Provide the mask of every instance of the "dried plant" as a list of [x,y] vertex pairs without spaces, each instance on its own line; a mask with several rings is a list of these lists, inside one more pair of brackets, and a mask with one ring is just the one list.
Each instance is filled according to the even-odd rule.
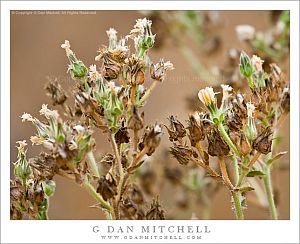
[[[86,189],[89,194],[97,201],[96,206],[105,212],[108,219],[164,219],[164,212],[161,208],[157,197],[150,206],[144,202],[143,195],[130,176],[144,163],[146,155],[151,156],[160,144],[162,133],[162,126],[158,124],[145,126],[144,113],[140,111],[157,85],[163,82],[166,76],[166,72],[173,69],[172,63],[162,59],[156,64],[152,63],[148,55],[150,49],[154,46],[155,36],[151,30],[152,21],[145,19],[138,19],[134,27],[126,37],[118,40],[116,30],[111,28],[107,32],[109,44],[100,49],[96,61],[100,62],[100,70],[96,65],[92,65],[88,68],[76,56],[67,40],[61,46],[65,51],[69,61],[68,70],[75,84],[72,96],[75,101],[75,106],[71,107],[65,103],[68,98],[66,93],[58,82],[51,82],[46,87],[47,93],[51,98],[54,105],[61,105],[64,111],[64,117],[55,110],[50,110],[47,105],[43,105],[40,113],[43,117],[43,121],[26,113],[22,114],[22,121],[30,121],[36,127],[36,134],[30,138],[33,145],[43,145],[45,151],[36,157],[26,160],[26,141],[18,142],[18,158],[14,166],[15,179],[11,181],[11,219],[21,219],[25,216],[34,219],[48,219],[49,198],[53,195],[55,188],[54,176],[58,175],[71,179]],[[97,163],[93,153],[97,144],[92,136],[100,130],[106,135],[111,146],[112,152],[108,153]],[[147,88],[143,85],[147,77],[147,71],[152,79],[151,87]],[[134,41],[134,50],[130,50],[128,44],[130,40]],[[109,169],[105,172],[101,164],[109,165]]]
[[[237,219],[244,219],[243,211],[246,206],[246,193],[255,189],[247,178],[257,177],[262,179],[268,201],[272,219],[277,219],[277,212],[274,201],[271,179],[271,170],[274,162],[283,156],[287,152],[274,153],[274,145],[273,141],[280,126],[288,114],[290,99],[289,85],[284,74],[276,64],[271,64],[271,73],[266,73],[262,68],[263,60],[255,55],[250,59],[246,52],[241,52],[239,65],[240,73],[247,79],[250,90],[248,94],[244,94],[234,91],[230,85],[221,85],[223,95],[221,101],[218,100],[213,88],[207,87],[199,91],[198,96],[204,107],[202,112],[197,111],[189,116],[187,128],[174,116],[170,116],[170,124],[168,128],[169,138],[173,144],[170,149],[170,153],[174,156],[181,165],[186,165],[190,162],[204,169],[208,176],[225,185],[231,194],[234,209]],[[228,175],[228,168],[232,168],[234,175],[234,180]],[[213,165],[216,158],[219,166],[217,170]]]

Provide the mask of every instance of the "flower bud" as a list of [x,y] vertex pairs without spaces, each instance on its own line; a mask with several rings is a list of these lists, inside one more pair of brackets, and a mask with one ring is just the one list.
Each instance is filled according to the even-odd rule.
[[27,145],[25,139],[24,141],[20,141],[16,142],[20,145],[16,148],[18,148],[18,159],[14,164],[14,175],[17,177],[21,178],[23,181],[23,185],[24,185],[27,178],[31,173],[31,169],[27,161],[26,157],[26,153],[25,148]]
[[[243,76],[248,78],[252,76],[256,71],[252,63],[252,61],[247,54],[243,51],[242,50],[240,57],[240,62],[239,66],[240,68],[240,72]],[[251,88],[253,88],[252,86]]]

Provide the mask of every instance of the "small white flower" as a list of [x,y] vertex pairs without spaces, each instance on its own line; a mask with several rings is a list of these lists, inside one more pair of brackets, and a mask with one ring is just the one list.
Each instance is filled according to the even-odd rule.
[[70,44],[68,40],[64,40],[66,41],[60,46],[64,49],[70,49]]
[[64,50],[65,48],[66,54],[68,57],[75,54],[73,52],[70,48],[70,44],[68,40],[65,40],[65,41],[61,46]]
[[237,25],[235,29],[237,33],[239,40],[242,41],[252,40],[254,38],[255,34],[255,28],[253,26],[249,25]]
[[255,109],[254,103],[253,105],[251,102],[249,102],[246,104],[247,108],[247,113],[248,117],[253,118],[253,113]]
[[42,116],[43,114],[46,118],[50,118],[51,117],[55,119],[58,119],[59,115],[57,111],[58,110],[51,110],[47,108],[48,105],[47,104],[43,104],[42,107],[43,108],[39,111]]
[[221,86],[223,90],[223,100],[227,99],[230,95],[229,93],[234,89],[229,85],[227,85],[221,84]]
[[212,87],[207,87],[203,89],[202,89],[199,91],[198,96],[201,102],[206,106],[210,105],[214,103],[215,103],[215,94]]
[[110,28],[110,29],[106,31],[107,35],[108,35],[109,39],[117,39],[117,34],[116,36],[117,32],[114,28]]
[[97,65],[91,65],[89,68],[89,77],[91,80],[96,82],[97,81],[100,79],[101,79],[101,74],[97,71],[96,66]]
[[28,121],[31,122],[35,121],[35,120],[31,115],[27,113],[23,113],[22,117],[21,115],[22,122]]
[[251,59],[252,64],[257,71],[259,72],[263,70],[262,67],[262,66],[264,62],[264,60],[263,60],[259,57],[255,55],[253,55]]

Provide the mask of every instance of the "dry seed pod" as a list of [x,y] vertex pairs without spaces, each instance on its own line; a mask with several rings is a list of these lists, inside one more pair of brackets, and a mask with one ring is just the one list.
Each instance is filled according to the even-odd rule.
[[267,153],[271,152],[272,143],[273,137],[272,139],[273,134],[273,131],[271,127],[268,127],[262,130],[262,131],[257,137],[254,141],[253,144],[253,148],[257,150],[257,151],[262,153],[263,154],[269,154]]
[[122,126],[117,132],[115,135],[115,140],[117,144],[117,145],[121,145],[123,143],[128,143],[130,140],[128,131],[126,127]]
[[186,131],[184,127],[180,121],[178,120],[177,120],[173,115],[168,118],[169,119],[170,125],[169,127],[165,126],[166,127],[169,134],[169,140],[172,141],[176,141],[180,140],[184,137],[186,136]]
[[208,154],[212,156],[226,156],[230,152],[230,148],[221,136],[217,128],[214,127],[210,132],[207,136],[208,144]]
[[188,122],[188,128],[187,128],[189,131],[189,138],[192,146],[195,147],[197,143],[204,140],[205,138],[205,134],[203,126],[203,125],[200,121],[200,124],[198,124],[196,119],[194,115],[190,115]]
[[35,176],[35,178],[42,180],[48,179],[51,180],[54,176],[58,169],[58,166],[54,157],[50,155],[43,152],[42,153],[41,153],[37,157],[29,159],[29,164],[31,167]]
[[112,198],[116,195],[117,195],[117,186],[115,180],[114,181],[113,177],[107,177],[101,176],[98,182],[97,192],[102,196],[105,201]]
[[190,160],[191,157],[197,157],[198,155],[190,148],[186,146],[183,146],[174,144],[170,149],[171,149],[170,152],[174,158],[176,158],[179,163],[183,165],[187,165]]

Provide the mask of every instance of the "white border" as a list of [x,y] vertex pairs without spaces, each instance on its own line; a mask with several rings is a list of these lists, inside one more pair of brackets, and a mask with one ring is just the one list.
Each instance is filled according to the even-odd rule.
[[[155,1],[151,2],[137,1],[132,2],[122,1],[109,1],[57,2],[21,1],[23,2],[1,2],[1,35],[2,39],[1,54],[1,153],[1,241],[7,243],[39,243],[44,242],[53,243],[57,242],[82,243],[90,243],[109,242],[100,239],[99,235],[92,232],[92,226],[97,225],[104,227],[108,225],[135,225],[137,229],[141,224],[158,225],[163,223],[158,221],[79,221],[18,221],[9,221],[9,198],[10,130],[10,35],[10,10],[116,10],[167,9],[180,10],[184,9],[213,10],[248,10],[291,9],[291,63],[290,67],[291,79],[291,112],[293,116],[291,120],[291,144],[290,153],[291,157],[290,211],[291,220],[273,221],[188,221],[164,221],[163,225],[208,225],[213,233],[203,236],[203,240],[185,240],[185,242],[226,243],[238,243],[242,242],[253,243],[257,242],[262,243],[298,243],[299,239],[299,124],[299,8],[299,2],[291,1],[256,1],[252,2],[246,1],[242,2],[232,1],[205,1],[197,2],[193,1],[171,2],[167,1],[161,2]],[[146,243],[155,242],[180,243],[184,240],[128,240],[121,240],[122,243],[133,243],[142,242]],[[46,230],[50,230],[50,234],[44,235]]]

